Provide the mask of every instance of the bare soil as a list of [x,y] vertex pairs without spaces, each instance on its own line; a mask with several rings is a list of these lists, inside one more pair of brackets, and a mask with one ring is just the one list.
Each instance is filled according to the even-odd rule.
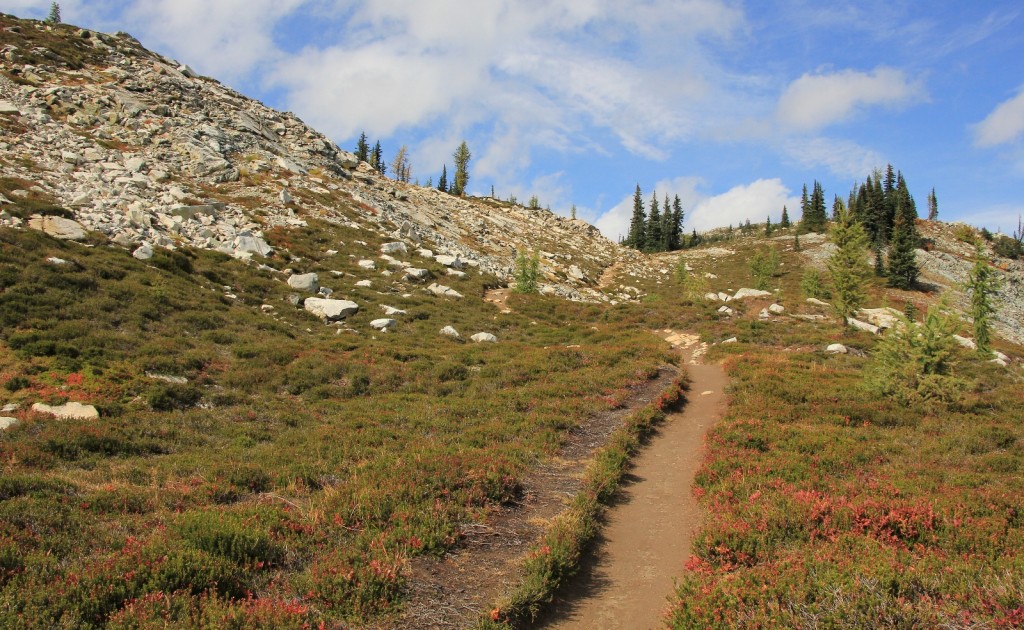
[[600,628],[604,630],[657,628],[664,626],[664,613],[673,590],[673,577],[681,574],[690,552],[692,537],[701,521],[701,512],[692,491],[694,476],[701,463],[706,432],[724,414],[726,377],[721,365],[704,365],[700,360],[700,346],[691,346],[687,353],[699,355],[686,367],[692,380],[688,403],[682,411],[669,416],[639,455],[611,507],[605,514],[604,523],[578,575],[557,593],[547,615],[536,627],[559,630]]
[[519,567],[522,556],[545,531],[551,519],[564,509],[581,487],[581,478],[587,464],[597,450],[634,410],[656,399],[678,375],[678,367],[662,366],[655,378],[636,388],[624,407],[596,415],[571,431],[564,446],[555,457],[542,463],[523,480],[524,493],[518,504],[495,507],[485,522],[465,524],[458,547],[439,558],[422,557],[412,560],[407,584],[406,603],[399,617],[378,622],[377,628],[416,628],[431,629],[472,627],[502,595],[512,590],[520,581]]

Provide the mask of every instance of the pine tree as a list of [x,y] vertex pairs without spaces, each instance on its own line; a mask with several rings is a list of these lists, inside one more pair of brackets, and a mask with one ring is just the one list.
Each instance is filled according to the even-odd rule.
[[378,139],[370,155],[370,165],[382,175],[385,174],[386,168],[383,157],[380,141]]
[[808,192],[806,184],[803,185],[803,186],[800,204],[801,214],[801,223],[803,224],[806,218],[810,213],[810,206]]
[[446,165],[443,165],[442,173],[439,179],[437,189],[443,192],[448,192],[448,180],[447,176]]
[[832,220],[834,221],[841,210],[847,210],[847,208],[841,199],[837,195],[834,197],[834,201],[832,209]]
[[538,292],[539,265],[539,252],[535,251],[528,257],[524,251],[519,251],[516,258],[514,275],[515,281],[514,291],[518,293],[529,294]]
[[928,197],[928,220],[933,221],[937,220],[938,216],[938,211],[936,194],[934,186]]
[[684,235],[683,229],[685,214],[683,210],[680,197],[676,194],[673,199],[672,210],[672,215],[671,230],[669,246],[669,250],[676,250],[681,248]]
[[661,229],[661,235],[659,251],[671,251],[671,247],[673,232],[672,224],[673,218],[673,214],[667,192],[662,206]]
[[788,214],[788,208],[784,205],[780,222],[780,227],[785,229],[790,227],[790,220]]
[[848,325],[850,317],[860,308],[866,298],[866,286],[870,270],[865,259],[868,243],[868,238],[861,224],[837,197],[835,220],[829,232],[829,238],[836,248],[827,263],[834,291],[832,301],[832,306],[838,316],[842,318],[844,326]]
[[575,204],[572,204],[571,211],[571,218],[574,220],[578,219],[577,218],[577,209]]
[[370,150],[365,132],[360,135],[355,151],[357,159],[361,162],[368,162],[370,158]]
[[656,190],[652,195],[646,230],[646,249],[652,251],[658,251],[662,241],[662,219]]
[[991,357],[991,317],[996,311],[994,301],[996,295],[1002,287],[1000,279],[984,257],[980,245],[976,251],[975,262],[965,287],[971,294],[971,314],[973,321],[974,340],[978,354],[985,358]]
[[455,164],[455,173],[451,193],[457,196],[461,196],[465,194],[469,178],[468,166],[471,158],[471,153],[465,140],[464,139],[454,152],[453,157]]
[[[824,230],[827,222],[827,217],[825,207],[823,186],[816,180],[813,185],[812,193],[810,197],[806,202],[806,207],[803,212],[801,223],[801,228],[806,232],[820,232]],[[804,187],[804,195],[806,195],[806,184]],[[803,198],[800,204],[805,205]]]
[[627,236],[624,242],[625,245],[636,249],[643,249],[646,245],[646,236],[645,232],[646,224],[646,215],[644,209],[644,204],[640,187],[638,183],[634,194],[633,211]]
[[901,175],[896,186],[891,195],[894,201],[895,215],[893,231],[891,239],[886,273],[890,286],[906,290],[913,287],[919,274],[915,251],[920,240],[915,223],[917,216],[916,207]]
[[50,24],[58,24],[62,23],[60,5],[56,2],[52,2],[50,7],[50,11],[48,16],[45,21]]
[[772,224],[770,219],[770,215],[766,218],[765,236],[769,238],[772,234]]

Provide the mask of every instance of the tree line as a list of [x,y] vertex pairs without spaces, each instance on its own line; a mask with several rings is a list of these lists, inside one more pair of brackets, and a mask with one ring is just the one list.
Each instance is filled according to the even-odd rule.
[[[467,143],[464,139],[453,153],[453,158],[455,170],[450,183],[446,163],[443,167],[437,186],[438,190],[457,196],[465,195],[467,185],[470,178],[469,165],[472,156]],[[361,162],[366,162],[380,174],[386,176],[388,167],[384,159],[381,144],[379,139],[372,148],[369,144],[367,136],[363,131],[358,139],[354,152],[357,159]],[[397,152],[390,165],[394,180],[409,184],[412,178],[412,167],[407,147],[402,145]],[[432,188],[433,182],[431,177],[426,185]]]
[[637,184],[634,195],[632,215],[628,233],[622,244],[642,251],[655,252],[674,251],[682,248],[684,244],[683,224],[685,215],[680,198],[676,194],[670,204],[668,194],[665,195],[663,205],[659,205],[657,191],[652,192],[648,213],[645,208],[641,187]]

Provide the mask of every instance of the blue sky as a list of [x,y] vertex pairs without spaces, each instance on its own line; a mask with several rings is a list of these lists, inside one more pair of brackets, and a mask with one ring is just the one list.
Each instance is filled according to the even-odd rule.
[[[470,192],[526,199],[533,195],[562,215],[572,206],[613,239],[625,231],[634,187],[683,198],[687,229],[778,219],[785,203],[793,216],[802,184],[820,179],[828,195],[845,195],[874,168],[890,163],[903,171],[923,213],[928,190],[936,188],[941,218],[1012,232],[1024,210],[1024,5],[1015,1],[757,2],[698,0],[67,0],[60,3],[65,21],[104,31],[126,30],[147,45],[278,109],[288,109],[350,150],[361,130],[381,143],[388,160],[402,144],[409,147],[414,178],[434,180],[463,137],[472,149]],[[49,0],[0,0],[0,10],[24,17],[45,17]]]

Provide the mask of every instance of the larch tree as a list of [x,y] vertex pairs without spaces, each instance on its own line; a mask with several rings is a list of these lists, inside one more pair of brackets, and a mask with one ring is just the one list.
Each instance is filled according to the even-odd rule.
[[466,187],[470,178],[469,171],[469,163],[471,159],[471,153],[465,140],[463,140],[453,154],[455,169],[454,179],[451,191],[455,196],[463,196],[466,191]]
[[408,183],[411,178],[411,166],[409,162],[407,146],[402,145],[396,154],[392,162],[391,168],[394,178],[398,181]]
[[977,352],[984,358],[988,358],[992,355],[991,342],[991,317],[996,313],[995,302],[996,295],[1002,287],[1001,280],[984,256],[983,252],[979,246],[976,252],[974,265],[970,273],[965,287],[970,293],[971,314],[973,321],[974,340]]
[[841,202],[837,209],[835,221],[829,232],[829,237],[836,249],[827,262],[827,266],[833,287],[832,306],[838,316],[842,318],[844,326],[848,326],[850,317],[857,312],[866,298],[866,287],[871,271],[866,261],[868,238],[861,224]]
[[50,11],[48,16],[45,21],[50,24],[59,24],[62,22],[60,5],[56,2],[52,2],[50,7]]

